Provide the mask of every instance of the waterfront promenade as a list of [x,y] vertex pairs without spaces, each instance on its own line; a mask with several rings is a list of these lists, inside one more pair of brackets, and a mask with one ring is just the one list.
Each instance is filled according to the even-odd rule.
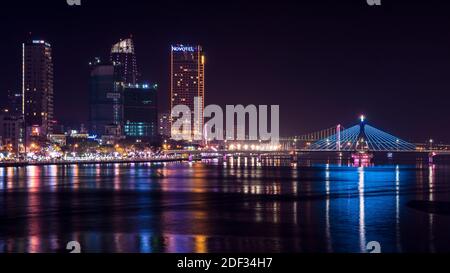
[[169,157],[141,158],[119,159],[98,160],[88,159],[84,160],[80,159],[72,160],[53,160],[35,161],[31,160],[25,161],[26,160],[16,161],[8,161],[0,162],[0,167],[11,167],[32,166],[55,165],[64,165],[87,164],[105,164],[138,163],[153,163],[176,162],[185,161],[189,159],[185,157],[179,156],[181,157]]

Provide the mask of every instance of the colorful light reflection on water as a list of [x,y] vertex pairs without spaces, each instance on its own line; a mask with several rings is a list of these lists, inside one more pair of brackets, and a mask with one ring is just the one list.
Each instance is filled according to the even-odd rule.
[[411,200],[450,201],[449,184],[450,164],[430,165],[419,162],[415,165],[385,165],[366,167],[355,167],[351,165],[314,163],[309,161],[292,163],[279,160],[262,161],[256,158],[231,158],[226,162],[215,160],[196,163],[132,164],[9,167],[0,169],[0,252],[63,252],[67,242],[75,240],[80,242],[84,252],[194,252],[198,253],[213,252],[365,252],[367,243],[371,241],[381,242],[383,252],[423,252],[450,251],[450,216],[429,214],[411,209],[405,205]]

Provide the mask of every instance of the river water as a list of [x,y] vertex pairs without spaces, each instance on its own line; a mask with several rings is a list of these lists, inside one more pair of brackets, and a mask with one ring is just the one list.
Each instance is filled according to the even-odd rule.
[[[450,163],[431,165],[421,161],[398,164],[383,164],[361,168],[346,163],[301,161],[295,164],[277,160],[260,162],[253,158],[226,161],[214,160],[192,163],[148,163],[97,165],[37,166],[0,168],[0,252],[64,252],[69,241],[80,242],[82,252],[187,253],[224,252],[228,253],[251,252],[321,252],[365,252],[368,243],[374,241],[380,244],[382,252],[450,252],[450,216],[446,206],[450,199]],[[435,213],[409,205],[411,201],[442,202],[443,210]]]

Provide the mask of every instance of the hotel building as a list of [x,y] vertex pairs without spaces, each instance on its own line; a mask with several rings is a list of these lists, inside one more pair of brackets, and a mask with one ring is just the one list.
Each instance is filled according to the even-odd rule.
[[[197,45],[198,46],[176,44],[171,46],[170,57],[170,78],[170,109],[177,105],[187,105],[191,111],[191,140],[202,141],[204,119],[203,115],[204,107],[205,86],[204,75],[205,57],[201,46]],[[195,108],[195,98],[198,102],[198,107]],[[173,117],[171,120],[171,124],[177,120]],[[179,132],[174,132],[173,127],[171,130],[172,135]],[[199,117],[197,121],[194,120],[194,116]]]

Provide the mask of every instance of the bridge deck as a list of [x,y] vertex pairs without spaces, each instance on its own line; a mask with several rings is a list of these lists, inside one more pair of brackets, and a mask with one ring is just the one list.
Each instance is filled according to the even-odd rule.
[[[208,151],[176,150],[169,150],[164,152],[167,154],[193,154],[191,155],[199,154],[203,154],[205,153],[210,154],[214,153],[226,155],[224,154],[272,154],[286,155],[294,153],[341,153],[339,152],[345,153],[349,153],[356,152],[356,150],[352,151],[323,150],[301,149],[297,149],[295,150],[273,151],[256,151],[244,150],[238,151],[234,150],[232,151],[224,150],[212,151]],[[450,151],[444,150],[443,151],[437,150],[418,150],[414,151],[392,150],[378,150],[376,151],[369,151],[367,152],[376,153],[382,152],[391,153],[401,153],[406,154],[404,153],[417,154],[429,154],[433,153],[437,155],[450,155]]]

